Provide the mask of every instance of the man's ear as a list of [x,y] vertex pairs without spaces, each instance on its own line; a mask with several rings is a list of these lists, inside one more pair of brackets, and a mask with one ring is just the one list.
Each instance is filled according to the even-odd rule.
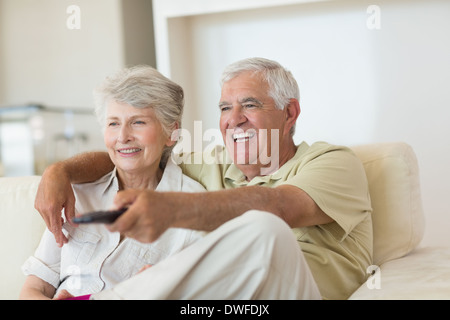
[[170,137],[168,139],[166,143],[166,146],[170,147],[176,144],[177,143],[179,138],[180,138],[180,134],[181,130],[179,130],[179,123],[177,122],[176,121],[173,127],[173,130]]
[[285,110],[286,122],[285,131],[287,131],[283,133],[288,134],[293,126],[295,126],[295,124],[301,112],[301,111],[298,99],[291,98],[288,105],[286,105]]

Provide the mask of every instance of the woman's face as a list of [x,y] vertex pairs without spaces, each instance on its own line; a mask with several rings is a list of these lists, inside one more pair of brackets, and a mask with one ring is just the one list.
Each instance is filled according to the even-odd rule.
[[107,106],[106,111],[106,127],[104,133],[104,141],[110,157],[112,161],[118,169],[128,173],[139,173],[144,172],[147,174],[151,172],[155,172],[159,166],[162,153],[165,146],[169,146],[174,143],[164,132],[161,125],[152,108],[136,108],[125,103],[119,103],[115,101],[110,101]]

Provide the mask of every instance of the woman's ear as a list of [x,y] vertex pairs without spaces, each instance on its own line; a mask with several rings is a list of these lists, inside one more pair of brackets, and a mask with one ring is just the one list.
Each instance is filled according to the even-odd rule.
[[166,143],[166,146],[170,147],[176,144],[178,141],[179,140],[181,131],[179,127],[179,123],[177,122],[176,121],[173,127],[173,130],[170,137],[168,139]]
[[295,126],[295,124],[301,112],[301,111],[298,99],[291,98],[288,105],[286,105],[285,109],[286,119],[285,134],[288,134],[293,126]]

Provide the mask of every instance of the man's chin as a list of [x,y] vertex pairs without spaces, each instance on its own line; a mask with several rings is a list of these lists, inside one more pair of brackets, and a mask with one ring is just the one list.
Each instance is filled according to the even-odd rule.
[[236,164],[249,166],[247,165],[255,165],[258,163],[257,158],[258,157],[251,157],[247,154],[234,154],[233,161]]
[[230,148],[230,145],[227,145],[227,149],[229,154],[230,154],[232,159],[235,164],[249,165],[256,164],[258,163],[258,159],[257,148],[251,146],[247,143],[243,144],[244,143],[238,143],[234,142],[232,145],[233,148]]

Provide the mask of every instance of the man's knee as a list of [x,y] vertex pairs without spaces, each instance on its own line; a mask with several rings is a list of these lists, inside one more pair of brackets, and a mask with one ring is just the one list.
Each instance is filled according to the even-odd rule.
[[253,232],[261,236],[267,237],[268,236],[273,236],[279,239],[287,238],[288,240],[292,240],[294,237],[293,233],[291,229],[284,220],[272,213],[264,211],[256,210],[249,210],[242,215],[242,222]]

